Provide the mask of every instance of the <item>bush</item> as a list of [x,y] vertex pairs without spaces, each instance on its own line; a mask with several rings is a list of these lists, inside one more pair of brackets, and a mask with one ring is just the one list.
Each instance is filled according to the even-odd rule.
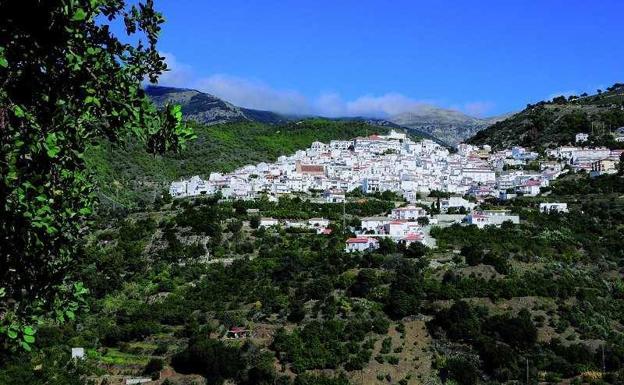
[[426,246],[419,242],[412,242],[409,246],[404,252],[404,256],[408,258],[420,258],[424,256],[426,254],[427,248]]
[[226,379],[233,379],[244,369],[245,365],[238,349],[234,347],[228,346],[221,342],[204,336],[191,341],[188,347],[183,351],[173,356],[171,364],[177,372],[184,374],[199,374],[205,377],[210,384],[218,383]]
[[158,358],[153,358],[149,360],[149,361],[146,365],[143,372],[146,375],[156,375],[163,369],[164,365],[164,363],[162,359]]

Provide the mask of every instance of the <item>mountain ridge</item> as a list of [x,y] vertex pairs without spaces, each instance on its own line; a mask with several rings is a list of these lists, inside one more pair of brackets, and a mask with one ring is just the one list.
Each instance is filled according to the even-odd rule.
[[456,110],[440,108],[431,106],[423,106],[416,110],[400,113],[389,118],[390,121],[404,127],[415,129],[433,136],[452,145],[456,145],[465,140],[473,136],[478,132],[501,120],[503,116],[498,116],[486,118],[479,118],[471,116]]
[[269,111],[251,109],[237,106],[213,95],[192,89],[163,86],[149,86],[144,90],[159,108],[168,103],[181,104],[183,114],[186,119],[207,125],[247,121],[271,124],[278,124],[315,117],[331,120],[346,121],[344,120],[375,122],[375,125],[392,126],[396,128],[408,129],[415,134],[429,138],[448,147],[454,146],[497,121],[501,117],[481,118],[473,117],[459,111],[431,106],[422,106],[415,110],[384,118],[377,118],[368,116],[327,118],[323,116],[305,115],[287,115]]
[[146,93],[152,100],[156,106],[161,107],[168,103],[180,104],[182,107],[182,112],[186,119],[207,125],[248,121],[273,124],[286,123],[289,119],[279,114],[269,111],[250,109],[237,106],[213,95],[192,89],[150,85],[144,89]]

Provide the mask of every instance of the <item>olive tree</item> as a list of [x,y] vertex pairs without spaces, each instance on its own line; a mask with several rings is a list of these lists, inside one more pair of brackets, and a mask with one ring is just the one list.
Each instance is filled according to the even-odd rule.
[[193,137],[193,132],[182,123],[179,106],[168,106],[159,112],[141,89],[143,81],[155,82],[166,66],[156,47],[163,16],[154,9],[152,0],[127,4],[122,0],[25,0],[0,2],[0,236],[0,345],[21,346],[28,351],[35,338],[36,324],[50,315],[60,322],[73,318],[87,289],[68,276],[76,257],[77,243],[88,229],[88,219],[96,203],[92,184],[83,159],[84,149],[97,138],[104,138],[116,143],[131,138],[142,141],[150,151],[159,152],[179,149]]

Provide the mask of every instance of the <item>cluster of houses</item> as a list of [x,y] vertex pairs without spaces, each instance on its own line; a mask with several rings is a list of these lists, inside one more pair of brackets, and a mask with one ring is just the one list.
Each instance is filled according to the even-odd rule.
[[[624,142],[624,127],[619,127],[611,132],[611,134],[616,142]],[[586,142],[589,141],[590,135],[589,133],[577,133],[575,136],[575,141],[577,144],[581,144]]]
[[556,159],[561,164],[568,165],[572,170],[577,171],[583,170],[594,176],[605,174],[612,174],[616,173],[621,155],[624,151],[623,149],[609,149],[605,147],[590,148],[575,146],[563,146],[553,149],[547,150],[548,157]]
[[311,230],[315,230],[317,234],[329,235],[333,231],[329,228],[330,220],[323,218],[312,218],[308,220],[293,220],[289,219],[281,220],[268,217],[260,218],[259,225],[260,228],[278,227]]
[[[346,241],[346,251],[361,251],[378,248],[382,236],[407,245],[417,241],[427,245],[428,239],[424,230],[427,225],[437,223],[438,218],[429,216],[423,205],[422,196],[437,190],[453,196],[439,201],[439,207],[444,223],[464,222],[482,228],[486,226],[499,226],[506,222],[519,223],[519,217],[505,210],[488,210],[474,211],[477,204],[490,197],[506,200],[519,196],[536,196],[554,180],[569,169],[577,171],[584,170],[595,175],[616,172],[622,150],[581,147],[590,138],[584,133],[577,134],[576,141],[580,146],[563,146],[547,151],[548,160],[538,160],[538,154],[520,146],[493,152],[491,147],[460,144],[455,153],[431,140],[412,141],[405,133],[392,131],[387,135],[374,135],[347,140],[335,140],[328,143],[314,142],[308,149],[299,151],[289,156],[280,156],[276,162],[245,166],[231,173],[211,173],[207,180],[197,177],[171,183],[170,194],[177,198],[219,193],[223,198],[249,200],[264,196],[274,200],[283,195],[302,193],[326,203],[341,203],[346,201],[346,192],[358,189],[365,193],[391,191],[403,196],[411,204],[394,210],[386,217],[369,217],[361,219],[361,226],[355,230],[357,236]],[[322,218],[301,221],[261,218],[260,227],[276,226],[314,230],[320,234],[330,234],[329,221]],[[567,212],[566,203],[542,203],[539,208],[542,213]]]
[[607,172],[614,170],[621,151],[598,148],[560,147],[548,152],[556,161],[542,162],[539,171],[518,170],[516,166],[524,165],[537,159],[538,154],[521,147],[494,152],[486,145],[481,147],[464,144],[458,146],[457,152],[452,153],[446,148],[430,140],[412,141],[406,134],[393,131],[386,136],[374,135],[347,140],[335,140],[328,143],[314,142],[308,149],[299,151],[289,156],[282,156],[274,163],[263,163],[245,166],[231,173],[211,173],[207,180],[196,176],[186,180],[172,182],[169,193],[175,198],[219,193],[226,199],[256,199],[262,194],[274,199],[282,195],[297,193],[322,192],[322,198],[325,202],[338,203],[345,202],[345,192],[360,189],[366,193],[392,191],[401,195],[410,202],[415,202],[423,195],[435,190],[462,196],[468,194],[479,200],[491,196],[506,199],[518,194],[534,196],[562,173],[565,165],[590,171]]

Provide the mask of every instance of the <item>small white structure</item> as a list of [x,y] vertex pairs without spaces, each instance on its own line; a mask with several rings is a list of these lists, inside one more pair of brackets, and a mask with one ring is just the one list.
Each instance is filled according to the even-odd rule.
[[325,228],[329,226],[329,220],[324,218],[312,218],[308,220],[308,225],[313,228]]
[[589,138],[589,134],[585,133],[577,133],[575,137],[575,142],[578,143],[582,143],[587,142]]
[[386,224],[384,227],[384,232],[388,235],[395,238],[399,238],[404,236],[407,230],[407,222],[403,220],[396,220]]
[[466,216],[467,223],[476,225],[478,228],[482,228],[488,225],[500,226],[505,222],[510,222],[514,224],[519,224],[519,215],[511,215],[508,210],[485,210],[480,212],[474,212]]
[[361,219],[361,226],[362,230],[367,231],[373,231],[377,232],[379,228],[384,226],[392,221],[392,219],[388,217],[381,217],[365,217]]
[[336,189],[329,189],[324,192],[323,196],[325,199],[327,203],[344,203],[346,200],[346,196],[344,191]]
[[567,203],[540,203],[539,210],[543,213],[567,213],[568,211]]
[[392,218],[398,220],[412,220],[417,219],[420,217],[426,217],[427,213],[425,209],[414,205],[407,205],[409,206],[393,209],[391,213]]
[[379,247],[379,243],[377,239],[369,237],[358,237],[354,238],[351,238],[346,241],[346,246],[345,251],[348,252],[356,252],[356,251],[360,252],[374,250]]
[[466,218],[468,224],[475,225],[480,229],[485,227],[485,226],[490,224],[489,218],[490,217],[486,215],[481,213],[471,213],[473,214],[469,214]]
[[125,384],[128,385],[134,385],[141,384],[149,382],[153,381],[152,380],[151,378],[130,378],[125,380]]
[[402,240],[404,241],[406,246],[408,246],[415,242],[419,242],[424,244],[424,235],[421,233],[410,233],[405,236]]
[[453,196],[446,199],[441,200],[441,211],[446,213],[449,209],[454,208],[459,209],[463,208],[467,211],[473,210],[477,203],[470,202],[462,197]]
[[276,219],[272,218],[261,218],[260,221],[259,227],[265,227],[277,226],[279,223],[280,222]]
[[524,195],[531,196],[535,196],[539,194],[540,193],[541,181],[533,179],[530,179],[521,185],[517,187],[516,191],[523,194]]
[[71,351],[71,358],[74,359],[84,359],[85,357],[85,352],[84,348],[80,347],[76,348],[72,348]]

